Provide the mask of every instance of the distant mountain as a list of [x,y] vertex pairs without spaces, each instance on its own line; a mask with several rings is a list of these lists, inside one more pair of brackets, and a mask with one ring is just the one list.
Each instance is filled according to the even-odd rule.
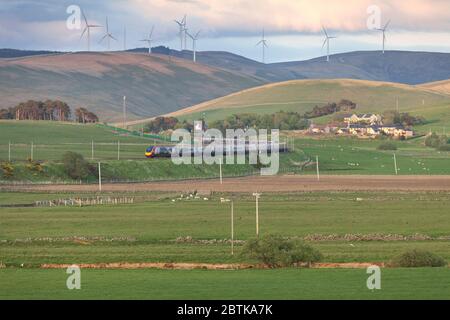
[[197,64],[187,60],[159,55],[151,55],[135,53],[86,53],[80,53],[36,56],[12,59],[0,59],[0,109],[10,107],[29,99],[62,99],[74,108],[79,107],[87,107],[99,115],[102,121],[121,120],[123,95],[127,96],[129,119],[154,116],[174,111],[211,99],[223,96],[236,91],[260,85],[267,82],[248,75],[214,67]]
[[197,53],[197,63],[192,63],[192,51],[178,51],[163,47],[154,47],[150,56],[147,48],[135,48],[127,52],[91,53],[86,52],[72,53],[62,53],[46,51],[26,51],[7,49],[0,49],[0,85],[0,108],[10,107],[26,99],[63,99],[73,106],[85,106],[98,113],[103,121],[118,120],[121,116],[123,94],[128,96],[129,119],[136,119],[169,113],[242,90],[266,84],[291,80],[314,79],[353,79],[392,82],[414,85],[450,79],[450,54],[440,53],[387,51],[384,55],[377,51],[369,52],[354,52],[332,55],[328,64],[323,57],[305,61],[265,64],[231,53],[206,51]]
[[[367,80],[393,82],[407,84],[417,84],[450,79],[450,53],[444,53],[399,51],[386,51],[385,55],[378,51],[361,51],[332,55],[328,64],[325,57],[321,57],[310,60],[268,64],[263,64],[247,58],[227,52],[206,51],[197,53],[197,61],[202,64],[231,70],[247,74],[268,82],[276,82],[301,79],[337,79],[341,78]],[[192,59],[192,52],[171,50],[165,47],[152,48],[153,52],[174,56],[185,59]]]
[[28,50],[7,49],[0,49],[0,58],[16,58],[23,57],[40,55],[51,54],[56,54],[61,52],[50,51],[40,50],[42,51]]

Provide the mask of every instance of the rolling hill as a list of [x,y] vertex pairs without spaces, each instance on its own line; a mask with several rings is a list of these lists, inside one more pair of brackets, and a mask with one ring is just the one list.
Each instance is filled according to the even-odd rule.
[[440,81],[428,83],[421,85],[420,86],[420,87],[431,90],[441,93],[448,94],[450,94],[450,80],[442,80],[444,81]]
[[129,119],[152,116],[166,113],[247,88],[260,85],[267,82],[261,79],[232,71],[198,64],[174,57],[133,53],[76,53],[70,54],[45,55],[11,59],[0,59],[0,108],[10,107],[28,99],[61,99],[67,102],[73,107],[85,106],[97,113],[103,122],[121,118],[123,94],[127,96]]
[[[384,56],[379,51],[368,52],[355,52],[333,55],[330,63],[326,63],[323,57],[306,61],[269,64],[263,64],[241,56],[226,52],[198,52],[198,64],[191,62],[192,52],[171,50],[163,47],[152,48],[154,53],[150,55],[143,53],[144,49],[134,49],[129,52],[99,53],[48,53],[36,56],[39,52],[3,51],[13,56],[34,55],[25,57],[0,59],[0,108],[6,108],[28,99],[61,99],[67,101],[73,108],[83,106],[91,109],[99,115],[102,121],[120,121],[122,117],[122,96],[126,94],[128,103],[128,118],[132,120],[146,118],[169,113],[242,90],[266,84],[299,79],[361,79],[365,80],[417,84],[450,79],[450,54],[438,53],[388,51]],[[308,109],[316,104],[328,101],[327,97],[322,94],[319,99],[303,100],[302,105]],[[437,89],[424,87],[428,91]],[[265,104],[272,104],[270,98]]]
[[277,111],[292,111],[303,113],[310,110],[316,105],[320,106],[330,102],[337,102],[342,99],[348,99],[358,104],[355,112],[361,113],[378,112],[396,109],[398,100],[399,111],[423,115],[437,126],[441,122],[450,123],[450,95],[445,94],[421,87],[394,83],[344,79],[336,79],[334,80],[299,80],[270,84],[246,90],[175,112],[167,115],[189,120],[201,118],[204,114],[208,121],[218,120],[237,113],[273,113]]

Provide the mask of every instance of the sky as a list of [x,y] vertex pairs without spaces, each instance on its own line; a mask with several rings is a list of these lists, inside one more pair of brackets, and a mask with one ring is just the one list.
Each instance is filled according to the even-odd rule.
[[[338,37],[330,42],[330,54],[361,50],[382,50],[382,33],[376,29],[381,28],[389,21],[386,50],[400,50],[450,52],[450,0],[252,0],[62,0],[0,0],[0,48],[31,49],[66,51],[87,51],[87,38],[80,38],[84,27],[78,8],[86,14],[89,23],[105,26],[106,16],[109,20],[110,31],[117,41],[111,41],[111,50],[122,50],[124,46],[124,30],[126,26],[126,48],[142,47],[147,46],[139,40],[146,38],[154,25],[153,46],[163,45],[180,50],[179,30],[174,20],[180,20],[187,14],[187,27],[192,34],[201,31],[197,45],[198,51],[228,51],[257,60],[262,60],[262,47],[255,45],[261,40],[263,29],[267,38],[266,62],[303,60],[325,55],[323,27],[328,30],[329,35]],[[99,42],[105,32],[104,28],[94,28],[91,35],[91,49],[97,51],[107,51],[106,41]],[[192,50],[192,42],[188,40],[187,48]]]

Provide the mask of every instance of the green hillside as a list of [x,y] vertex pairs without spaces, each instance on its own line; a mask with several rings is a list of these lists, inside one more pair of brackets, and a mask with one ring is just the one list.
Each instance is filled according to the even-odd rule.
[[287,111],[293,111],[303,113],[310,110],[316,105],[320,106],[329,102],[337,102],[342,99],[349,99],[358,104],[356,111],[360,113],[369,112],[381,112],[385,110],[396,110],[398,98],[398,110],[424,116],[431,122],[428,126],[442,129],[442,125],[450,124],[450,95],[445,94],[418,87],[400,84],[355,80],[337,79],[339,80],[299,80],[267,85],[247,90],[214,100],[170,114],[179,118],[192,120],[205,116],[208,121],[220,119],[235,113],[271,113],[282,110]]
[[[147,146],[158,144],[167,144],[168,142],[155,139],[128,135],[101,125],[81,125],[66,123],[38,121],[0,121],[0,164],[9,160],[9,142],[11,142],[11,158],[14,168],[14,177],[6,178],[0,168],[0,182],[17,181],[44,182],[73,182],[64,171],[61,163],[62,155],[68,151],[80,153],[90,162],[95,165],[101,161],[104,181],[148,181],[199,178],[217,178],[220,170],[218,165],[187,165],[177,166],[169,159],[145,159],[144,152]],[[325,174],[394,174],[393,157],[392,152],[377,150],[381,142],[377,140],[366,141],[355,138],[338,137],[321,139],[301,138],[295,139],[295,150],[280,155],[280,174],[296,173],[301,174],[315,174],[314,160],[316,155],[320,156],[321,172]],[[429,174],[433,175],[448,174],[450,169],[448,165],[449,153],[425,147],[420,139],[394,142],[398,148],[396,152],[400,175],[416,175]],[[255,166],[244,164],[242,165],[223,165],[223,175],[227,177],[243,176],[259,173]],[[42,163],[43,171],[37,172],[30,168],[27,161],[33,151],[33,159]],[[85,180],[92,183],[97,180],[96,175],[91,175]],[[92,141],[94,141],[94,153],[92,153]],[[281,142],[285,142],[285,137],[281,137]]]
[[7,59],[0,59],[0,108],[7,108],[29,99],[39,100],[50,99],[60,99],[66,101],[73,109],[81,106],[86,107],[99,115],[102,121],[122,120],[122,96],[127,95],[128,120],[163,114],[244,89],[260,85],[267,82],[256,77],[222,69],[194,63],[188,60],[165,56],[134,53],[74,53]]

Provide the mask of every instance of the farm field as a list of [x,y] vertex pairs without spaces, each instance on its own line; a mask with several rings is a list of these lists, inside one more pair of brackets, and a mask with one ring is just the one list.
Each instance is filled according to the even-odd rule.
[[[238,254],[234,258],[229,255],[229,243],[217,240],[229,239],[229,204],[220,204],[220,194],[206,200],[201,199],[172,202],[176,194],[161,194],[159,198],[127,205],[106,206],[34,208],[0,208],[0,260],[7,266],[19,266],[36,267],[44,263],[188,262],[217,263],[247,262]],[[266,194],[260,204],[260,229],[262,234],[279,234],[284,236],[304,238],[324,253],[324,261],[337,262],[387,262],[396,255],[408,249],[419,248],[435,251],[450,260],[450,247],[448,243],[450,223],[446,209],[450,198],[449,192],[435,193],[389,193],[379,192],[337,193],[317,192],[301,194]],[[235,195],[235,231],[237,240],[248,240],[255,235],[254,214],[254,202],[249,195]],[[39,194],[21,194],[11,193],[11,199],[4,195],[1,204],[36,200]],[[69,196],[53,194],[53,200]],[[42,194],[42,199],[50,199],[49,194]],[[239,254],[241,247],[238,241],[236,250]],[[328,236],[333,236],[327,241],[323,240]],[[398,240],[399,236],[408,238]],[[366,235],[366,241],[360,238]]]
[[[15,174],[11,181],[38,182],[75,182],[66,175],[60,162],[63,154],[68,151],[80,152],[87,160],[96,165],[101,160],[104,181],[148,181],[201,178],[217,178],[219,174],[219,166],[196,165],[192,166],[176,166],[168,159],[145,159],[143,153],[147,146],[155,144],[168,144],[159,140],[123,135],[104,127],[94,126],[84,126],[44,122],[12,122],[2,121],[0,125],[0,161],[8,161],[8,142],[12,141],[11,153]],[[293,138],[295,147],[290,153],[280,155],[280,173],[315,174],[315,157],[319,155],[320,171],[324,174],[390,175],[395,173],[392,151],[381,151],[376,149],[383,141],[369,141],[343,137],[335,138],[329,137],[324,139],[310,138]],[[422,138],[401,142],[393,142],[397,145],[398,175],[445,175],[450,174],[449,160],[450,152],[441,152],[424,146]],[[223,165],[223,174],[228,177],[245,176],[257,173],[255,166],[247,165]],[[44,168],[43,172],[38,174],[29,170],[25,161],[31,155],[31,136],[33,140],[33,158],[41,162]],[[8,182],[0,173],[0,180],[3,184]],[[92,141],[95,137],[94,154],[92,154]],[[96,182],[95,176],[84,182]],[[285,142],[286,138],[282,136],[280,142]]]
[[[450,299],[449,268],[415,269],[382,268],[382,290],[373,293],[366,288],[366,269],[295,269],[222,271],[216,270],[98,269],[82,269],[82,289],[76,292],[67,290],[65,269],[40,269],[41,264],[152,263],[256,263],[241,254],[243,241],[254,237],[254,202],[250,195],[214,194],[207,200],[195,199],[172,202],[176,193],[157,193],[145,200],[146,193],[103,194],[109,196],[133,195],[142,200],[134,204],[114,206],[31,208],[0,208],[0,261],[4,268],[0,268],[1,299],[186,299],[194,299]],[[264,194],[260,202],[260,234],[270,233],[302,238],[322,253],[324,263],[384,263],[407,250],[418,249],[431,251],[450,261],[448,205],[450,194],[446,192],[397,193],[393,192],[316,192],[312,193]],[[0,205],[70,197],[85,197],[89,194],[16,193],[1,192]],[[222,239],[229,239],[229,203],[220,204],[220,197],[232,197],[235,202],[235,229],[237,242],[234,257],[230,253],[230,244]]]
[[450,290],[448,279],[450,275],[450,269],[382,269],[382,290],[371,291],[366,288],[367,275],[365,270],[297,270],[293,269],[279,270],[208,271],[195,270],[191,271],[145,270],[81,270],[81,290],[67,290],[66,285],[67,274],[61,270],[0,269],[0,282],[2,286],[0,299],[159,299],[202,299],[206,300],[221,299],[229,300],[238,299],[268,299],[272,300],[321,299],[371,299],[375,300],[390,299],[450,299]]

